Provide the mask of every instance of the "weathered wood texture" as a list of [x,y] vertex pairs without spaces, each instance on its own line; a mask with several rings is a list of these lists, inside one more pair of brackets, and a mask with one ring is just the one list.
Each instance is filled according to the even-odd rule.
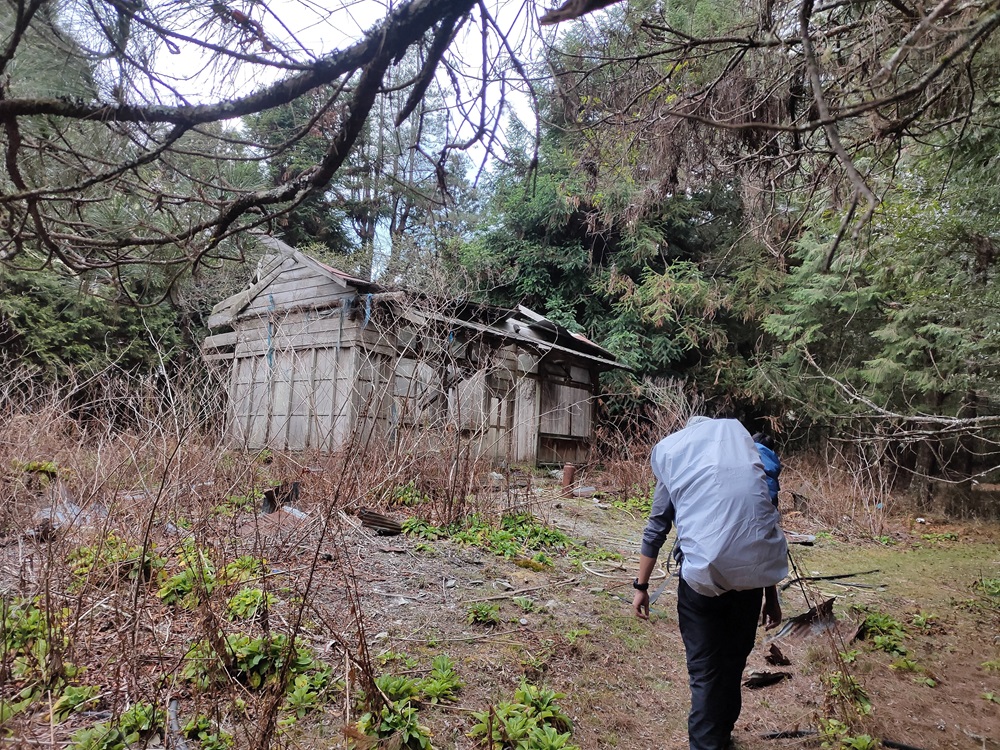
[[211,335],[204,344],[206,359],[225,363],[230,373],[227,428],[229,440],[249,448],[331,451],[372,439],[442,442],[458,434],[479,456],[498,462],[578,462],[586,459],[593,425],[593,407],[597,373],[586,361],[559,350],[547,355],[532,344],[517,345],[478,326],[409,312],[407,321],[394,316],[390,300],[379,302],[376,295],[362,294],[314,262],[297,255],[268,263],[260,283],[216,306],[215,319],[235,330]]

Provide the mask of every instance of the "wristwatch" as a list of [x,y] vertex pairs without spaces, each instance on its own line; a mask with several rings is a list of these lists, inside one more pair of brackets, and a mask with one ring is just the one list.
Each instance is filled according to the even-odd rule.
[[640,583],[638,579],[639,578],[635,578],[632,584],[633,588],[639,591],[643,591],[643,592],[647,591],[649,587],[649,583]]

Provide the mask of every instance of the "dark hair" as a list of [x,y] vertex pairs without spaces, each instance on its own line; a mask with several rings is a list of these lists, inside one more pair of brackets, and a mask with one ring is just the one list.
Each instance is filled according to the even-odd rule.
[[770,436],[765,434],[761,432],[756,432],[752,437],[753,441],[762,445],[769,449],[773,450],[773,440]]

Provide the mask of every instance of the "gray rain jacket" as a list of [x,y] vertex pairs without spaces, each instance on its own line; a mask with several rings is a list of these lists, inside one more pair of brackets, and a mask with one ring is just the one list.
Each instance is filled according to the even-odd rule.
[[654,447],[651,457],[652,470],[657,480],[651,514],[643,535],[642,554],[656,558],[672,525],[676,525],[682,576],[694,591],[707,596],[715,596],[730,590],[744,590],[775,585],[787,575],[787,547],[777,511],[770,500],[763,467],[753,440],[745,428],[736,420],[693,418],[685,428],[665,438]]

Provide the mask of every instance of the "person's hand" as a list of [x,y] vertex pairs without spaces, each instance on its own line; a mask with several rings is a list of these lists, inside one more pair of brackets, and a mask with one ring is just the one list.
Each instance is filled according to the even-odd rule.
[[633,600],[633,610],[636,616],[641,619],[649,620],[649,606],[650,604],[648,591],[642,591],[636,590]]
[[771,597],[766,597],[762,611],[761,622],[766,630],[770,630],[776,627],[781,623],[782,615],[780,604],[777,596]]

